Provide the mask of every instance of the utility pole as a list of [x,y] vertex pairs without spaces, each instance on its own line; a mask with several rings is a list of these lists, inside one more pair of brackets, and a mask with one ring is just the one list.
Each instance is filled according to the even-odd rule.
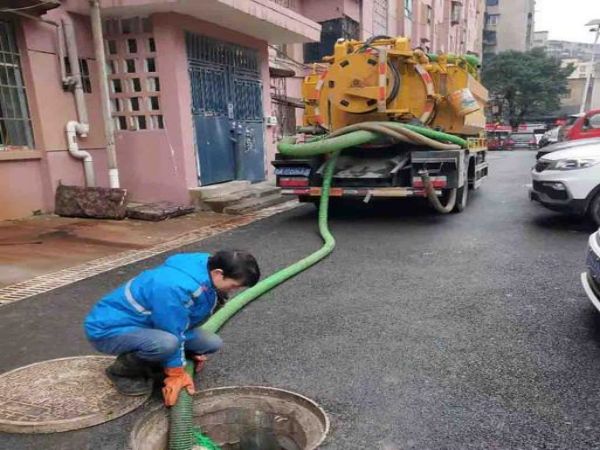
[[[582,103],[580,109],[580,113],[584,113],[586,107],[588,92],[590,87],[592,75],[594,74],[595,52],[598,41],[600,36],[600,19],[596,19],[586,24],[586,26],[595,26],[596,28],[590,31],[595,31],[595,36],[594,43],[592,47],[591,67],[589,72],[587,72],[586,81],[583,93]],[[595,83],[597,78],[594,78]]]

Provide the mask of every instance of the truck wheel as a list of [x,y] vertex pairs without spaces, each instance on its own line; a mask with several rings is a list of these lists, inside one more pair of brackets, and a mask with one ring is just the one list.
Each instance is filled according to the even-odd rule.
[[588,214],[591,219],[595,222],[598,227],[600,227],[600,193],[598,193],[592,200],[589,207]]
[[468,183],[465,183],[462,187],[457,190],[457,194],[456,203],[453,212],[458,213],[462,212],[467,207],[468,197],[469,188],[468,187]]

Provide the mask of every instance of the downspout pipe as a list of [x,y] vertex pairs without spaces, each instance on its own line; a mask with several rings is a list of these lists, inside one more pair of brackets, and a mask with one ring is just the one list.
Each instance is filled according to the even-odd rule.
[[73,89],[78,119],[84,130],[80,136],[85,137],[89,131],[89,121],[85,101],[81,76],[78,53],[77,48],[76,39],[72,22],[70,18],[63,18],[62,20],[66,43],[67,55],[71,69],[71,79],[70,81],[73,85]]
[[77,141],[77,134],[82,135],[83,131],[87,132],[87,123],[85,127],[80,122],[74,121],[69,121],[66,126],[66,131],[69,154],[75,158],[83,161],[85,181],[87,187],[96,187],[95,174],[93,164],[93,159],[90,153],[86,151],[80,150]]
[[120,184],[115,145],[114,130],[114,125],[110,103],[108,77],[101,18],[100,8],[98,0],[90,0],[90,17],[91,21],[95,55],[97,64],[101,98],[102,110],[105,128],[105,135],[108,167],[109,185],[112,188],[119,188]]
[[75,35],[72,22],[68,16],[62,20],[68,59],[71,70],[71,77],[66,77],[67,85],[72,86],[74,95],[78,121],[69,121],[65,126],[67,136],[68,150],[71,156],[75,158],[83,161],[84,169],[85,183],[87,187],[96,187],[95,176],[93,168],[93,159],[89,152],[80,150],[77,141],[77,136],[83,137],[87,137],[89,130],[89,121],[84,96]]

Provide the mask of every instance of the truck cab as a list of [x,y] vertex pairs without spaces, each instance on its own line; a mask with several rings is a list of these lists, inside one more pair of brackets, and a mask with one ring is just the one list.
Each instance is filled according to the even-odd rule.
[[564,133],[564,140],[574,140],[592,138],[600,138],[600,109],[589,111],[578,117],[570,127],[566,127]]

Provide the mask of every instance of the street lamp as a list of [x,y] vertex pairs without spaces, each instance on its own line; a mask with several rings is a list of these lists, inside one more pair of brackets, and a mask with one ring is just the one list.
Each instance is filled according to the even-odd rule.
[[587,97],[592,75],[594,72],[595,52],[596,46],[600,36],[600,19],[596,19],[587,23],[586,26],[590,26],[595,27],[590,30],[596,33],[594,43],[592,47],[591,70],[587,72],[586,79],[580,111],[580,113],[584,113],[587,101]]

